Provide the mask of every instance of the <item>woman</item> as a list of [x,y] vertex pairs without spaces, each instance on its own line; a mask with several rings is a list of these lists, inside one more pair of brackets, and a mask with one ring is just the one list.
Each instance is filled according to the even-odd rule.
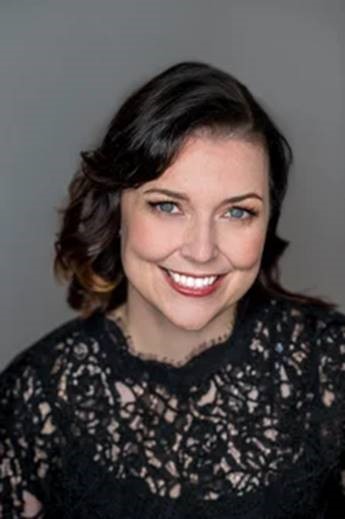
[[1,374],[2,513],[4,517],[115,518],[311,518],[326,519],[345,516],[342,476],[344,464],[345,316],[336,310],[336,305],[285,290],[279,283],[278,260],[289,243],[276,235],[292,157],[290,145],[245,86],[229,74],[206,64],[187,61],[168,68],[133,93],[119,109],[97,150],[82,154],[82,165],[71,184],[56,244],[55,274],[69,283],[68,304],[80,314],[38,340],[14,359]]

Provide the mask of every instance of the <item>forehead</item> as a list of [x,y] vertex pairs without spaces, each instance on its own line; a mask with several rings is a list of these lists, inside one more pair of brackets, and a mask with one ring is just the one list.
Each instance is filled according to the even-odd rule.
[[264,195],[267,190],[268,182],[268,159],[266,151],[261,141],[250,141],[238,138],[202,137],[192,137],[187,140],[174,161],[163,173],[160,177],[151,182],[146,183],[144,187],[173,187],[190,192],[199,192],[203,189],[207,191],[222,191],[226,188],[235,194],[240,189],[255,189]]

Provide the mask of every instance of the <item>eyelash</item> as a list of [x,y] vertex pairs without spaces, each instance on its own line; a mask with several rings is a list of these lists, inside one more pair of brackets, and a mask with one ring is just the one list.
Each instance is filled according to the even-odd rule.
[[[162,211],[161,211],[157,208],[162,205],[167,204],[173,205],[179,208],[179,204],[176,203],[171,201],[158,201],[156,202],[148,202],[149,206],[151,207],[153,211],[166,215],[170,215],[173,216],[177,214],[175,213],[169,213]],[[235,220],[244,221],[251,220],[258,215],[258,211],[254,209],[245,208],[238,206],[234,206],[229,209],[229,211],[233,209],[234,209],[246,212],[248,216],[245,218],[234,218]]]

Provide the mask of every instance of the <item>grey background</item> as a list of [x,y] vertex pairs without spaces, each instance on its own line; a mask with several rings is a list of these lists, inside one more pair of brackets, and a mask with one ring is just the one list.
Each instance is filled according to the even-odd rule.
[[291,143],[295,154],[295,162],[279,231],[291,244],[281,264],[282,281],[287,288],[326,297],[340,304],[340,310],[345,311],[345,208],[344,143],[345,125],[344,102],[344,55],[345,3],[341,0],[240,0],[236,1],[174,0],[72,0],[12,1],[0,0],[0,118],[1,284],[2,294],[0,363],[4,365],[12,357],[62,322],[77,315],[65,304],[65,288],[57,285],[52,276],[53,243],[57,226],[56,208],[63,202],[69,181],[78,165],[79,152],[93,146],[121,101],[137,85],[165,67],[182,60],[196,59],[212,63],[229,71],[243,81],[269,110]]

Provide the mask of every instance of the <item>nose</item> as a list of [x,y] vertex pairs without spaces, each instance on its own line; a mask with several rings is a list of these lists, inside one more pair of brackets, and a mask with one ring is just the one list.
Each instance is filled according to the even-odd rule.
[[196,263],[206,263],[213,260],[217,256],[218,250],[216,233],[212,225],[207,222],[200,222],[190,226],[186,232],[181,249],[182,255],[187,259]]

